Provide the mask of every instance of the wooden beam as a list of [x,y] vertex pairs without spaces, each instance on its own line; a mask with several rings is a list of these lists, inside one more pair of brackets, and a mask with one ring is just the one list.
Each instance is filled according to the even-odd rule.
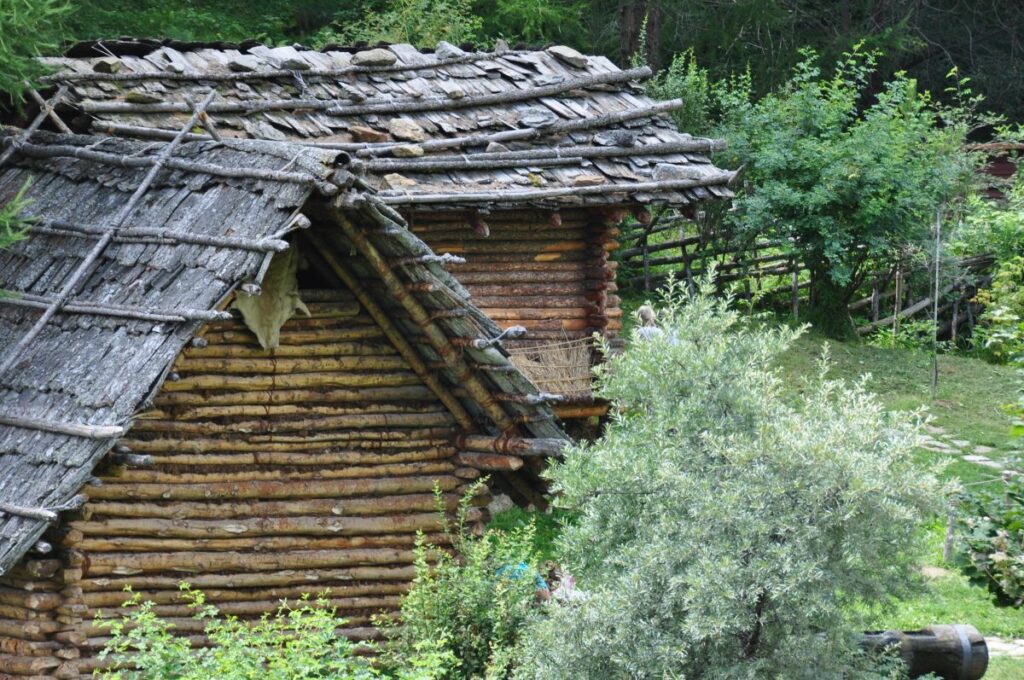
[[347,269],[335,255],[335,249],[319,235],[312,231],[302,233],[315,248],[315,254],[321,258],[338,278],[346,285],[421,380],[442,402],[448,409],[461,427],[468,429],[473,428],[473,419],[458,400],[442,384],[435,373],[428,368],[421,356],[394,324],[388,313],[384,311],[364,287],[358,278]]
[[487,414],[501,431],[510,432],[515,430],[515,423],[502,408],[468,365],[460,350],[455,347],[446,334],[442,331],[415,297],[408,292],[403,283],[388,265],[387,259],[383,257],[367,236],[348,219],[340,208],[335,205],[332,210],[347,239],[355,246],[370,267],[376,272],[391,295],[408,313],[412,321],[422,329],[430,344],[452,372],[456,381],[465,387],[470,396]]

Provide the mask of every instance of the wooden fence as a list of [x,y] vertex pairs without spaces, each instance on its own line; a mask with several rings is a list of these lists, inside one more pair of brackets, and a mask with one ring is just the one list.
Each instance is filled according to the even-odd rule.
[[[693,221],[677,214],[664,214],[646,223],[623,228],[618,256],[623,265],[619,280],[628,286],[651,291],[674,274],[692,289],[713,264],[716,271],[716,282],[720,288],[732,286],[740,298],[751,304],[788,309],[795,318],[813,283],[807,268],[786,241],[764,239],[740,240],[728,234],[703,229]],[[934,257],[907,252],[876,264],[876,270],[868,273],[849,309],[859,321],[858,332],[864,335],[890,325],[896,330],[901,322],[934,310]],[[980,308],[974,300],[978,289],[991,283],[990,268],[994,261],[993,256],[984,254],[962,258],[941,257],[939,263],[941,272],[939,294],[939,337],[954,339],[971,333]]]

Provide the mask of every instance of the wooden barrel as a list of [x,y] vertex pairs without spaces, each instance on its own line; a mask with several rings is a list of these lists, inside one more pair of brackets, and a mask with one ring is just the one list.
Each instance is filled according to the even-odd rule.
[[980,680],[986,672],[988,663],[988,651],[984,638],[973,626],[960,624],[929,626],[917,631],[889,631],[865,633],[861,642],[862,647],[873,650],[883,649],[892,646],[899,646],[902,658],[907,665],[910,679],[934,673],[945,680]]

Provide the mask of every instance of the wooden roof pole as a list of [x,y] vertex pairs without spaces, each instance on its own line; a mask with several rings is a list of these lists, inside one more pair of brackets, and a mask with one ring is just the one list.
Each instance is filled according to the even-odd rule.
[[337,277],[348,287],[359,302],[366,310],[417,375],[448,409],[461,427],[468,430],[473,428],[473,419],[458,400],[441,383],[433,372],[428,368],[420,355],[397,328],[388,315],[374,300],[354,275],[336,258],[330,245],[317,234],[305,231],[303,235],[317,248],[317,255],[324,260]]
[[332,211],[347,237],[378,275],[393,297],[405,308],[413,322],[422,328],[430,343],[453,373],[457,381],[464,386],[469,395],[479,404],[502,432],[513,432],[516,424],[485,387],[447,336],[433,321],[421,304],[413,297],[387,264],[386,260],[366,236],[347,218],[339,208],[332,206]]
[[[160,170],[184,137],[196,124],[203,112],[213,99],[217,91],[211,90],[207,97],[195,107],[193,114],[179,132],[177,136],[160,151],[154,164],[131,196],[111,223],[108,229],[77,267],[71,277],[63,286],[58,295],[30,329],[13,348],[9,349],[6,356],[0,366],[0,376],[4,375],[18,360],[25,358],[29,346],[44,328],[57,311],[66,303],[93,269],[93,265],[111,242],[121,226],[135,209],[152,184]],[[12,145],[9,149],[17,148]]]

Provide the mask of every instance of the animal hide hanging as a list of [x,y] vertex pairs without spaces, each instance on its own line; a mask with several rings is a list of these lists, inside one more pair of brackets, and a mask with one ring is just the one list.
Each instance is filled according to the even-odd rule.
[[246,325],[256,336],[261,346],[265,349],[276,348],[279,344],[280,328],[299,311],[307,316],[311,315],[309,310],[299,297],[297,276],[298,256],[295,248],[291,248],[274,256],[262,282],[260,295],[253,295],[239,290],[232,306],[240,311]]

